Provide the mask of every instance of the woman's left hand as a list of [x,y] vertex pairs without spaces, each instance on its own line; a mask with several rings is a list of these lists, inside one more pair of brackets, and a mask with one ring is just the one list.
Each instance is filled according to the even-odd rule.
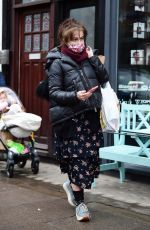
[[89,45],[86,49],[87,55],[88,53],[88,58],[92,57],[93,56],[93,52],[91,47]]

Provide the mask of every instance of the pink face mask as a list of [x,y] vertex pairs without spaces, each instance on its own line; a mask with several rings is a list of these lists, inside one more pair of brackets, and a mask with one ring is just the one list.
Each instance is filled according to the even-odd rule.
[[85,46],[84,43],[79,44],[75,44],[71,43],[72,44],[68,44],[68,48],[74,52],[76,53],[80,53],[84,50]]

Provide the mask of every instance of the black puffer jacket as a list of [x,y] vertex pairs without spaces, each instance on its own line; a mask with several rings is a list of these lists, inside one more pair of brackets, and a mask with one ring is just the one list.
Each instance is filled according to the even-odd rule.
[[[94,56],[90,58],[85,60],[79,65],[74,61],[70,57],[63,54],[59,51],[59,47],[57,47],[48,52],[47,59],[46,70],[48,77],[49,92],[50,104],[50,118],[53,125],[57,124],[71,118],[76,114],[82,113],[83,111],[90,110],[96,108],[101,108],[101,94],[100,85],[105,84],[108,80],[108,76],[107,72],[97,56]],[[76,95],[77,91],[83,90],[87,90],[97,85],[99,86],[99,87],[88,100],[84,101],[79,101]]]

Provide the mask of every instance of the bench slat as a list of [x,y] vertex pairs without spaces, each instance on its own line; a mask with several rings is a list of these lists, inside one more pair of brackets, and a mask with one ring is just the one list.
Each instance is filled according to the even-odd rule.
[[139,147],[131,146],[130,147],[126,145],[118,146],[102,148],[100,150],[100,157],[104,159],[107,159],[121,162],[146,166],[150,167],[150,158],[142,156],[137,156],[136,154],[139,149],[140,151],[140,148]]

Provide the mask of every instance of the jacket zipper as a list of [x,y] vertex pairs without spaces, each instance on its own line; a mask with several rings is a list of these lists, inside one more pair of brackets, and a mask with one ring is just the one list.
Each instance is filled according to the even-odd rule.
[[[87,81],[87,83],[89,86],[90,89],[92,87],[89,80],[86,75],[84,71],[84,68],[82,68],[82,70],[84,77]],[[95,103],[96,101],[96,97],[94,93],[93,94],[94,99],[95,97]],[[97,112],[97,108],[95,106],[94,108],[95,112]],[[83,66],[83,65],[82,64],[82,66]]]
[[84,71],[83,65],[81,64],[82,69],[81,70],[83,74],[84,75],[80,74],[84,77],[83,78],[87,85],[87,89],[88,91],[91,87],[91,85]]
[[[85,78],[83,74],[82,75],[83,71],[79,69],[77,69],[78,72],[81,78],[83,84],[86,91],[90,88],[89,87]],[[82,72],[81,73],[81,71],[82,71]]]
[[[81,67],[82,67],[80,72],[79,68],[78,71],[81,77],[83,84],[85,88],[85,90],[89,90],[92,86],[91,86],[89,81],[88,78],[87,78],[83,68],[83,66],[81,63]],[[97,111],[96,107],[95,106],[94,109],[96,113]],[[95,99],[96,102],[96,98],[94,94],[93,95]],[[90,104],[90,99],[88,99],[89,101]]]

